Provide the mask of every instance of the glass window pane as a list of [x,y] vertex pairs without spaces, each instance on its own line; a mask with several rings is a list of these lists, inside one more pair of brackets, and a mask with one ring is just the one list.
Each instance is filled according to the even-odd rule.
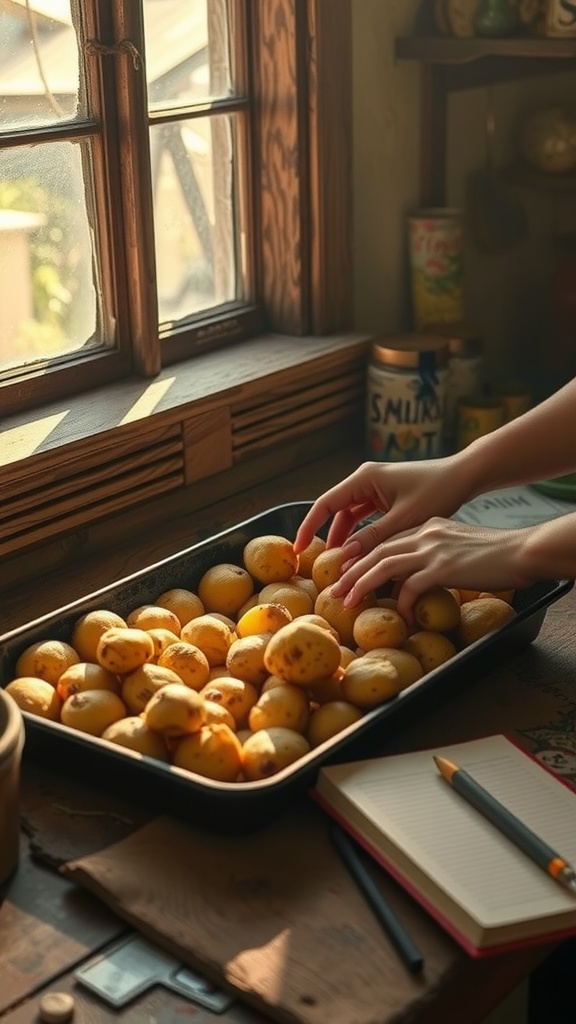
[[144,0],[146,57],[149,105],[151,110],[165,109],[228,96],[232,93],[232,80],[226,0],[159,0]]
[[88,220],[93,191],[87,143],[60,142],[0,152],[0,336],[0,370],[29,365],[39,359],[43,360],[77,352],[81,349],[92,352],[98,319],[97,259],[93,247],[93,231]]
[[237,116],[220,115],[153,127],[151,131],[158,293],[161,323],[179,319],[224,303],[243,298],[243,277],[238,255],[241,230],[239,211],[241,207],[235,170]]
[[0,125],[1,129],[31,127],[73,119],[86,113],[84,100],[80,101],[81,85],[78,41],[72,20],[70,0],[12,0],[8,5],[0,4]]

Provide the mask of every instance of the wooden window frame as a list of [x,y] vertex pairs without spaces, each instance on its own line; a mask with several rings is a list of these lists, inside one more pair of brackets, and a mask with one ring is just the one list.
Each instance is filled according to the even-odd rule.
[[[131,520],[125,495],[107,494],[102,451],[118,452],[118,477],[133,465],[125,453],[142,438],[134,474],[135,488],[150,474],[145,437],[150,436],[150,453],[166,454],[165,478],[171,477],[172,497],[190,507],[236,491],[280,471],[289,459],[292,468],[359,436],[362,426],[364,365],[370,339],[353,333],[353,305],[351,167],[352,160],[351,17],[350,0],[250,0],[254,31],[252,61],[258,129],[254,136],[257,230],[264,324],[259,335],[223,348],[215,324],[212,350],[159,368],[147,362],[144,343],[139,353],[139,373],[102,386],[92,373],[92,388],[67,399],[52,380],[46,385],[46,403],[31,412],[13,413],[0,421],[0,505],[6,508],[0,519],[0,543],[4,540],[2,522],[16,529],[2,550],[7,559],[43,544],[42,511],[28,517],[25,511],[46,497],[45,487],[56,479],[54,493],[67,511],[61,526],[46,519],[45,540],[54,556],[53,539],[68,537],[58,557],[64,558],[103,517]],[[58,486],[73,466],[79,466],[79,486],[94,487],[106,497],[92,514]],[[129,237],[125,238],[131,279],[138,282],[144,305],[151,285],[147,269],[149,256]],[[124,63],[127,102],[138,102],[131,92],[136,81],[128,54]],[[162,492],[152,478],[142,493],[152,506]],[[136,189],[142,187],[136,166],[125,169]],[[134,336],[145,332],[145,320],[131,325]],[[280,429],[272,429],[277,399]],[[129,31],[129,24],[116,25],[117,34]],[[13,500],[15,512],[5,511]]]

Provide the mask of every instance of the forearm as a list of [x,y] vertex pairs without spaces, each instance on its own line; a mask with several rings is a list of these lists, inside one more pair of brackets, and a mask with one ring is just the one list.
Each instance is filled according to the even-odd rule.
[[522,566],[527,576],[532,580],[547,579],[576,579],[576,511],[531,528],[526,533],[526,538],[522,553]]
[[521,417],[472,443],[457,456],[459,471],[466,475],[471,497],[490,490],[547,479],[576,470],[576,379],[572,379],[565,387]]

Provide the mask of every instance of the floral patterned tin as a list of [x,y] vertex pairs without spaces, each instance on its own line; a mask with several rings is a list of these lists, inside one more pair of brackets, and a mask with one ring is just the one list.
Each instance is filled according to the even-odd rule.
[[461,211],[443,207],[416,211],[408,217],[411,282],[412,312],[415,330],[422,330],[427,323],[460,323],[464,318],[463,218]]

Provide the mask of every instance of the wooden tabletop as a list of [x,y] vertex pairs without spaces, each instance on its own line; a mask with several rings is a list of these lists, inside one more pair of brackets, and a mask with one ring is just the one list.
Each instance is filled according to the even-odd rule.
[[[73,764],[66,773],[51,772],[48,764],[37,765],[25,757],[22,776],[22,848],[19,868],[0,895],[0,1024],[31,1024],[37,1020],[39,998],[44,990],[72,991],[76,1001],[76,1022],[138,1024],[147,1019],[169,1024],[190,1015],[199,1024],[262,1024],[269,1019],[253,1006],[239,1001],[217,1017],[163,988],[155,987],[118,1012],[74,982],[74,970],[93,954],[127,932],[127,924],[93,896],[64,879],[55,869],[61,861],[102,849],[153,817],[145,805],[128,806],[76,778]],[[464,679],[462,692],[421,721],[415,722],[389,745],[398,750],[466,739],[488,732],[515,730],[532,749],[565,748],[575,744],[576,700],[573,690],[576,643],[573,627],[576,599],[574,590],[549,608],[538,637],[529,647],[504,659],[471,685]],[[311,498],[356,465],[357,453],[350,452],[304,470],[294,471],[268,485],[191,516],[164,534],[135,538],[133,545],[88,565],[58,572],[38,586],[15,591],[10,608],[3,611],[3,629],[13,628],[192,544],[195,540],[280,503]],[[374,1022],[381,1024],[461,1024],[464,1005],[467,1024],[477,1024],[550,952],[543,947],[476,962],[466,956],[442,933],[432,940],[426,927],[426,943],[433,942],[436,968],[433,983],[407,981],[402,965],[390,962],[390,1005],[374,1006]],[[319,994],[324,980],[318,977]]]

